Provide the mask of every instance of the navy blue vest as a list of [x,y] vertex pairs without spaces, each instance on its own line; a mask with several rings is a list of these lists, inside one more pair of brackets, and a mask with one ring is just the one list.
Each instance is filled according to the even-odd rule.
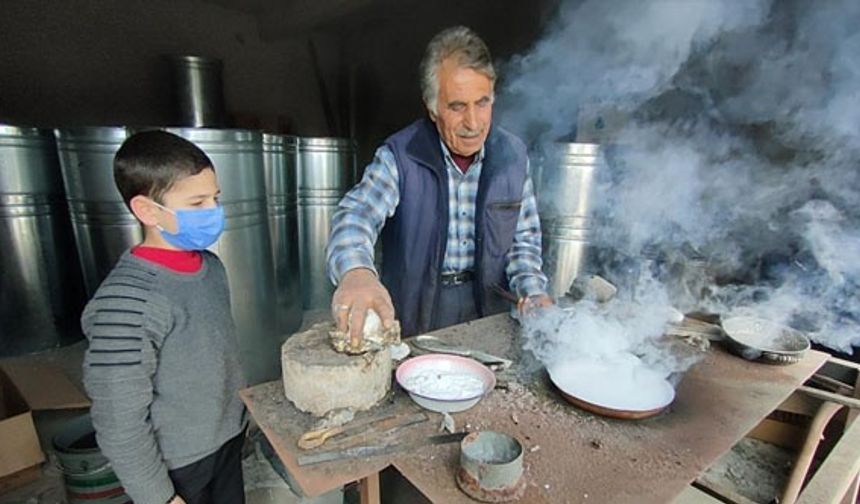
[[[394,215],[386,221],[382,233],[382,281],[390,294],[405,337],[430,330],[433,316],[439,298],[442,266],[446,251],[449,207],[448,175],[435,125],[425,117],[387,138],[385,144],[393,152],[398,169],[400,200]],[[513,244],[527,171],[527,152],[525,146],[517,137],[497,126],[493,126],[485,143],[485,152],[476,203],[475,272],[475,302],[479,316],[483,317],[505,311],[509,305],[490,290],[494,284],[507,288],[506,255]]]

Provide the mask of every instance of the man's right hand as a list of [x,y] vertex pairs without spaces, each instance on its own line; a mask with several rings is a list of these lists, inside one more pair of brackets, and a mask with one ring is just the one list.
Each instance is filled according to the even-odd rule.
[[350,330],[350,343],[353,347],[357,347],[361,344],[362,334],[367,309],[372,308],[380,316],[384,328],[388,329],[394,321],[394,308],[389,294],[372,270],[364,268],[350,270],[344,274],[332,298],[332,313],[337,325],[338,330],[343,331]]
[[177,495],[172,499],[170,500],[168,504],[186,504],[186,501],[183,500],[183,498]]

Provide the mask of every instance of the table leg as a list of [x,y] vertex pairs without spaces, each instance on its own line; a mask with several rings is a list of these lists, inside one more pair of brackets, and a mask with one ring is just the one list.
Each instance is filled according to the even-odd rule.
[[359,481],[360,501],[361,504],[380,504],[380,485],[379,474],[378,472],[363,478]]

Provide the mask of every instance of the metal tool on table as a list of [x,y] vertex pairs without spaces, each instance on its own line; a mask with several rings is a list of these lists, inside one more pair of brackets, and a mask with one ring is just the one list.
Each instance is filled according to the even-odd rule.
[[347,438],[369,428],[375,430],[379,428],[390,429],[424,421],[428,418],[423,412],[410,415],[399,415],[388,413],[357,420],[345,425],[313,430],[306,432],[299,437],[297,444],[302,450],[308,450],[320,447],[333,437],[343,435]]
[[482,351],[453,344],[432,335],[419,335],[409,340],[415,347],[431,352],[453,354],[472,358],[496,370],[503,370],[509,368],[513,363],[511,360],[496,356]]
[[336,446],[332,449],[342,449],[349,448],[372,442],[384,442],[392,438],[395,434],[408,427],[425,422],[429,419],[425,413],[420,412],[409,415],[399,415],[391,419],[381,421],[370,426],[367,430],[342,437],[337,437],[330,442]]
[[298,465],[302,466],[332,461],[368,457],[414,449],[429,445],[435,445],[459,442],[469,434],[467,431],[451,434],[438,435],[397,443],[387,443],[355,447],[341,450],[334,450],[299,456],[297,460]]

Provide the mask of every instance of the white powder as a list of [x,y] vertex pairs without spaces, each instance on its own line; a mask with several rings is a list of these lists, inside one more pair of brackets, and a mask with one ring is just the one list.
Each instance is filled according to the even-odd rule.
[[461,372],[432,369],[422,369],[404,378],[402,385],[411,392],[431,399],[444,400],[460,400],[476,398],[484,393],[484,382],[473,375]]

